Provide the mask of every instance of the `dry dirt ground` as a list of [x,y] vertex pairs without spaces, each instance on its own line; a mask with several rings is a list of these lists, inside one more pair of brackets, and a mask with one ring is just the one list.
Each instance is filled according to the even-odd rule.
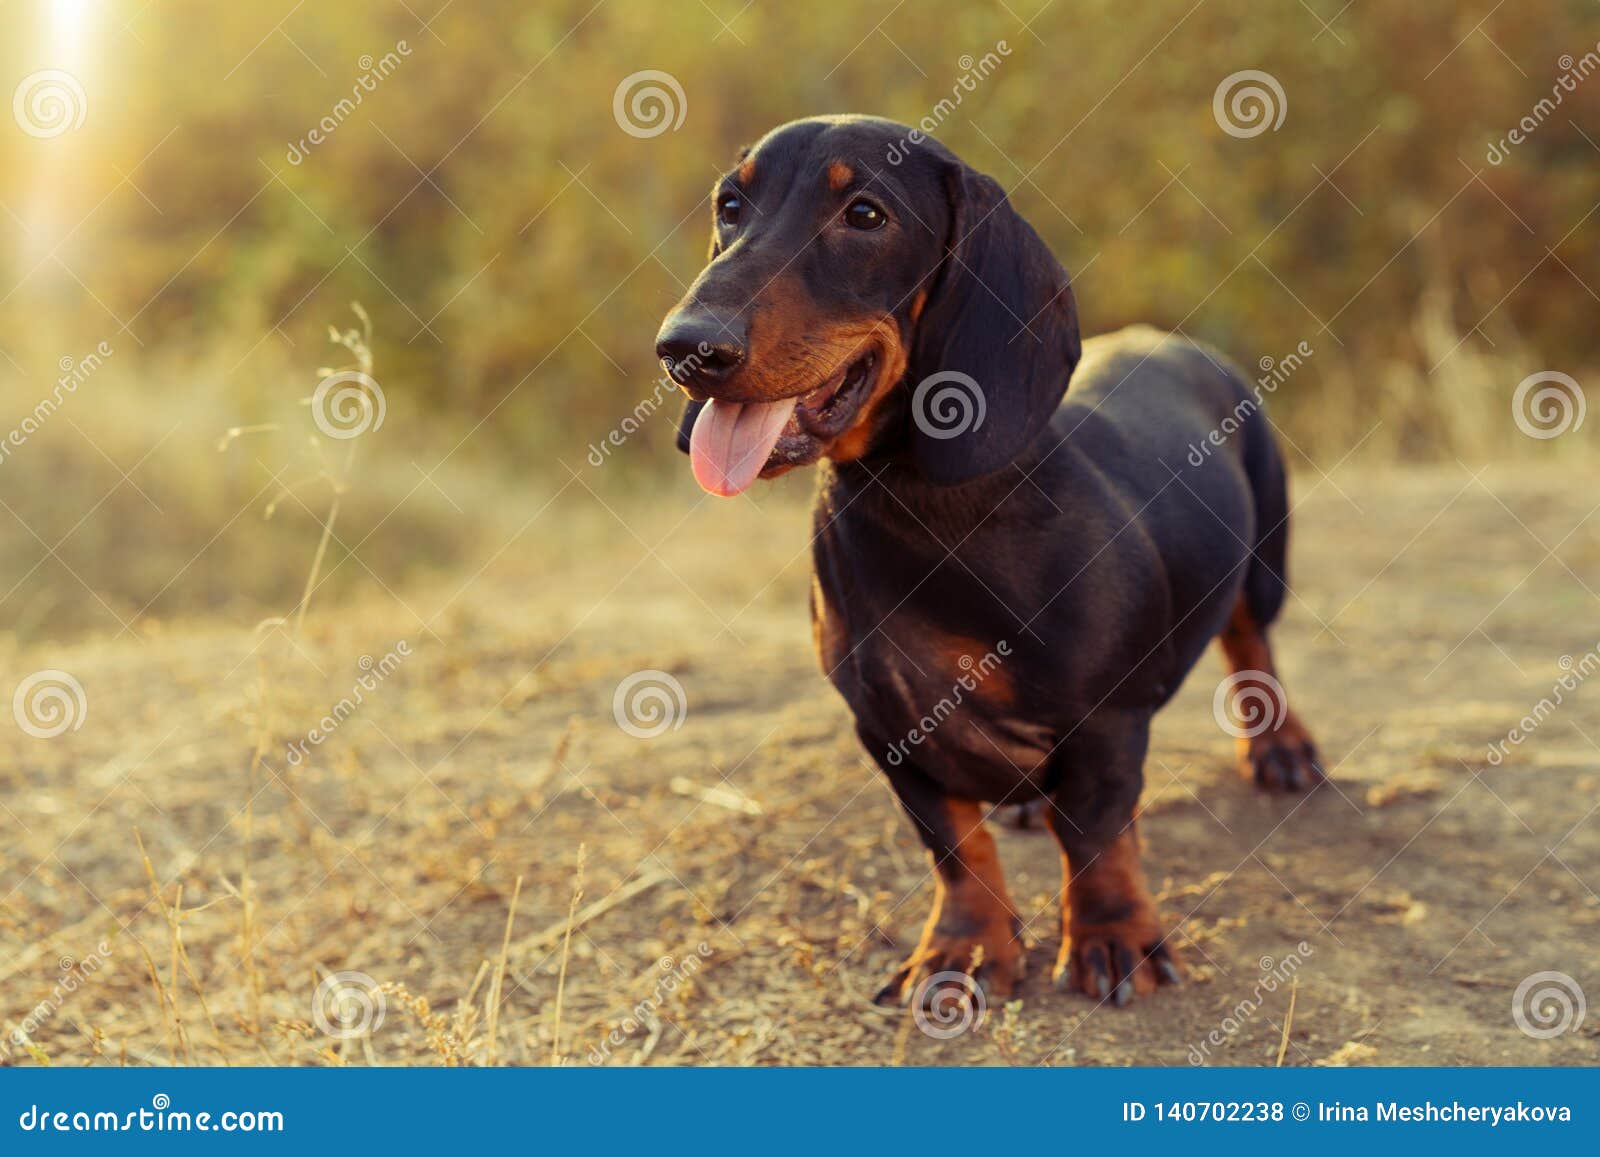
[[[922,852],[812,659],[806,608],[808,512],[796,487],[735,503],[696,500],[680,488],[613,513],[581,480],[515,497],[530,519],[519,536],[464,562],[454,583],[313,608],[297,638],[281,628],[145,622],[133,633],[11,652],[5,691],[40,668],[70,672],[85,690],[79,727],[47,740],[0,728],[0,1060],[22,1064],[168,1063],[1151,1064],[1284,1064],[1600,1064],[1600,1008],[1548,1040],[1527,1035],[1513,1019],[1513,991],[1531,973],[1561,971],[1600,1001],[1600,688],[1578,687],[1495,767],[1486,753],[1600,642],[1600,502],[1594,472],[1473,472],[1454,465],[1422,472],[1299,471],[1293,566],[1297,592],[1277,633],[1283,681],[1332,765],[1332,783],[1306,799],[1265,798],[1239,779],[1210,706],[1222,667],[1209,656],[1159,721],[1147,775],[1144,828],[1151,879],[1193,971],[1189,984],[1120,1010],[1051,989],[1046,976],[1058,942],[1057,855],[1048,835],[1004,832],[999,844],[1034,947],[1021,999],[952,1039],[935,1039],[868,998],[916,937],[932,893]],[[626,734],[612,717],[618,682],[645,668],[669,672],[685,690],[682,724],[650,739]],[[307,732],[366,676],[361,702],[317,744]]]

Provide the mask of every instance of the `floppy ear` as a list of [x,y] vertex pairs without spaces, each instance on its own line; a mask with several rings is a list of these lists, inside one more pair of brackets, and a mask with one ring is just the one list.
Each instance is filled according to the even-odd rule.
[[997,182],[957,162],[946,172],[946,191],[950,205],[951,232],[939,278],[917,323],[906,382],[912,390],[913,450],[919,471],[934,484],[953,485],[997,471],[1011,462],[1043,431],[1064,394],[1081,349],[1076,308],[1067,273],[1027,222],[1014,211]]
[[705,403],[698,401],[688,400],[680,417],[676,437],[676,446],[679,451],[687,454],[690,450],[690,439],[695,422]]

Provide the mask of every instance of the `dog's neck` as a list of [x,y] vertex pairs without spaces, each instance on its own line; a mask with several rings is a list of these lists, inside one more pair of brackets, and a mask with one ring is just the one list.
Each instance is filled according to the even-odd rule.
[[835,513],[851,510],[893,528],[897,535],[937,526],[948,549],[983,522],[1029,508],[1028,498],[1040,493],[1028,480],[1056,445],[1056,440],[1042,435],[1017,461],[997,472],[956,486],[939,486],[928,481],[917,468],[909,449],[897,453],[876,455],[846,463],[823,462],[818,495],[819,505]]

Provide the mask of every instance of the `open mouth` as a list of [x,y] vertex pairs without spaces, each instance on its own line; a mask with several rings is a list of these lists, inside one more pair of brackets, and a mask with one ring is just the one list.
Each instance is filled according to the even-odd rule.
[[879,359],[875,348],[845,364],[821,385],[801,394],[769,402],[740,403],[716,400],[707,403],[696,422],[691,438],[691,463],[697,481],[707,492],[727,497],[739,494],[758,477],[771,477],[786,470],[815,462],[832,442],[853,424],[864,400],[869,397]]
[[844,431],[854,418],[876,362],[876,352],[868,352],[847,365],[821,386],[798,398],[790,423],[785,426],[784,435],[808,434],[815,437],[832,439]]

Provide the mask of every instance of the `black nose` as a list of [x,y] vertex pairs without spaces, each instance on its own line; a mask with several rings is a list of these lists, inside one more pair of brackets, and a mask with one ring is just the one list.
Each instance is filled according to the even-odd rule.
[[665,363],[672,378],[681,384],[714,383],[728,377],[747,355],[743,326],[725,322],[711,313],[698,310],[679,310],[669,317],[657,337],[656,355]]

